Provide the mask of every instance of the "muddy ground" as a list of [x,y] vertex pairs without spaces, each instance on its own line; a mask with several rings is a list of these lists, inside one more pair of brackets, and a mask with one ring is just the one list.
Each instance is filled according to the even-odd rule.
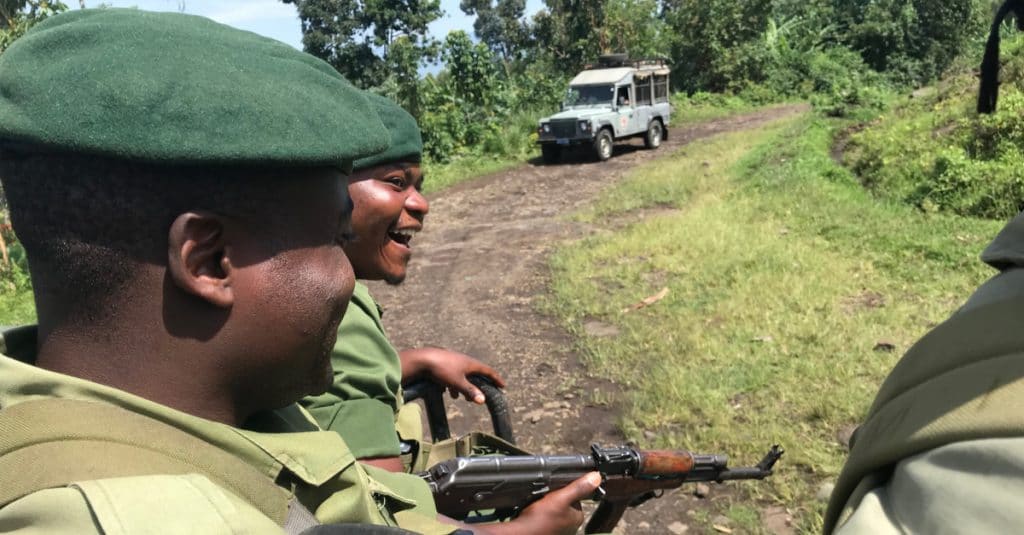
[[[519,445],[535,452],[586,452],[592,442],[616,446],[625,440],[616,428],[615,404],[595,406],[587,400],[615,398],[619,390],[613,382],[588,376],[573,348],[573,340],[556,319],[540,314],[534,301],[547,292],[549,254],[560,244],[586,236],[588,229],[565,216],[589,205],[602,190],[618,181],[640,163],[671,155],[689,142],[725,132],[754,128],[769,121],[805,111],[805,105],[772,108],[745,115],[671,128],[667,139],[657,151],[645,150],[640,141],[617,145],[613,159],[599,164],[583,154],[556,165],[545,165],[538,160],[501,172],[466,182],[430,196],[431,207],[424,230],[412,241],[414,256],[407,281],[397,288],[373,283],[370,289],[385,311],[384,323],[397,347],[441,346],[473,355],[499,369],[508,383],[508,395],[513,411],[513,425]],[[628,512],[617,533],[696,533],[712,528],[705,520],[700,526],[694,515],[720,492],[713,487],[707,499],[696,498],[690,485]],[[487,428],[486,412],[461,401],[448,403],[454,433]]]

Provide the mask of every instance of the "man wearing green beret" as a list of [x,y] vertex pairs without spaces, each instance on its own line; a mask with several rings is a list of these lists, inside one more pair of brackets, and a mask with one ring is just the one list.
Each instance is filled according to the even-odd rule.
[[[338,338],[331,356],[335,381],[326,393],[302,401],[323,428],[333,430],[343,437],[358,460],[397,473],[405,470],[399,455],[399,439],[420,439],[422,426],[416,405],[402,405],[400,383],[426,376],[481,404],[484,395],[465,378],[470,374],[484,374],[500,385],[504,384],[493,369],[466,355],[438,348],[424,348],[396,351],[383,330],[380,310],[365,286],[357,282],[352,300],[338,330]],[[355,205],[352,217],[352,237],[344,246],[357,278],[399,284],[405,277],[411,255],[410,240],[422,227],[430,206],[420,190],[424,176],[420,167],[422,142],[416,120],[392,100],[368,93],[368,98],[390,134],[390,147],[382,152],[356,161],[346,185]],[[575,533],[573,501],[587,494],[553,494],[527,508],[517,520],[485,529],[514,533]],[[576,489],[592,488],[585,478],[578,481]]]
[[[338,432],[361,461],[394,471],[403,471],[399,439],[416,440],[422,438],[422,425],[417,405],[402,405],[401,384],[427,376],[470,400],[483,403],[483,394],[466,379],[470,374],[483,374],[502,387],[504,382],[492,368],[469,356],[439,348],[421,348],[396,351],[383,329],[380,309],[363,284],[357,282],[351,303],[340,326],[332,357],[335,378],[332,387],[323,395],[308,398],[302,402],[323,428]],[[391,144],[386,151],[355,161],[347,188],[355,203],[352,219],[353,237],[344,248],[353,265],[356,278],[362,280],[383,280],[390,284],[399,284],[405,279],[411,254],[411,240],[422,228],[430,206],[421,191],[423,176],[421,168],[422,141],[418,125],[411,115],[388,98],[368,93],[368,98],[390,134]]]
[[[337,433],[323,431],[295,401],[325,391],[331,382],[330,351],[353,289],[354,275],[343,248],[350,234],[351,203],[345,185],[350,162],[387,148],[387,133],[363,96],[325,63],[277,42],[193,16],[117,9],[73,11],[45,20],[0,55],[0,169],[14,225],[29,259],[39,325],[6,332],[0,362],[0,532],[65,533],[297,533],[321,523],[396,524],[421,533],[450,533],[456,529],[439,521],[425,482],[358,463]],[[567,505],[594,489],[590,481],[556,497]],[[532,520],[565,527],[579,518],[545,518]]]
[[[338,338],[331,356],[335,376],[333,384],[324,395],[308,398],[302,403],[323,427],[338,431],[357,459],[396,471],[404,470],[399,457],[399,434],[403,440],[419,440],[423,434],[417,405],[402,405],[400,384],[425,375],[478,403],[483,403],[483,394],[465,377],[475,373],[484,375],[501,385],[505,383],[495,370],[468,356],[435,347],[423,347],[399,352],[391,345],[381,321],[381,310],[365,285],[356,281],[352,301],[338,330]],[[399,284],[405,279],[412,250],[412,238],[421,230],[430,205],[421,193],[423,173],[420,167],[423,143],[416,120],[389,98],[368,92],[368,98],[390,134],[391,145],[385,152],[355,161],[348,182],[348,192],[355,204],[352,214],[353,239],[344,246],[357,279]]]

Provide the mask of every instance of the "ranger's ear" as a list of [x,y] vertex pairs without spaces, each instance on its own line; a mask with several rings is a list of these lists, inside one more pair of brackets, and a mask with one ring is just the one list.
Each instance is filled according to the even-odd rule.
[[229,308],[233,305],[235,296],[232,281],[234,270],[229,257],[225,238],[225,227],[223,219],[218,215],[208,212],[188,212],[178,216],[170,226],[168,244],[168,271],[175,284],[185,292],[204,300],[217,307]]

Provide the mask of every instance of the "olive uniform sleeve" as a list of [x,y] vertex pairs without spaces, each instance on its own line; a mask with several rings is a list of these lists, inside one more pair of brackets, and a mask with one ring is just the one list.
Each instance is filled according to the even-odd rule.
[[333,384],[325,394],[304,399],[302,403],[322,427],[337,432],[344,440],[357,458],[392,457],[399,455],[399,442],[395,426],[396,414],[402,404],[399,396],[401,381],[401,366],[397,352],[388,339],[383,329],[379,310],[364,285],[357,283],[353,298],[338,329],[338,337],[331,356],[334,373]]
[[839,535],[879,535],[911,533],[1016,533],[1024,523],[1024,509],[1019,504],[1019,497],[1024,495],[1024,438],[999,438],[959,442],[937,448],[901,461],[885,484],[869,491],[861,500],[847,521],[832,533]]

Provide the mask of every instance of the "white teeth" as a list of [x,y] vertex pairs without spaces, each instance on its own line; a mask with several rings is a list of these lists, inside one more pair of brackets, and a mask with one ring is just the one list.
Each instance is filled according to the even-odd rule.
[[404,229],[398,230],[391,231],[395,234],[409,238],[413,237],[418,231],[417,229]]

